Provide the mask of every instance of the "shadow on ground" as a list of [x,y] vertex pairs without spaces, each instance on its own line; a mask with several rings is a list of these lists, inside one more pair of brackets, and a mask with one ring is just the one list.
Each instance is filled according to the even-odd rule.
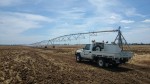
[[99,67],[97,64],[97,63],[89,61],[82,61],[81,63],[89,65],[93,67],[95,67],[107,70],[113,72],[126,72],[134,70],[132,69],[127,67],[121,66],[115,67],[111,66],[107,67]]

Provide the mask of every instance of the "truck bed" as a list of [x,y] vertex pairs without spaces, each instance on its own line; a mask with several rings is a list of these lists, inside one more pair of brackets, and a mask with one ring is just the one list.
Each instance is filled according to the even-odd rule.
[[92,51],[93,54],[91,55],[104,57],[111,58],[131,58],[133,55],[133,53],[131,52],[124,51],[112,53],[104,51]]

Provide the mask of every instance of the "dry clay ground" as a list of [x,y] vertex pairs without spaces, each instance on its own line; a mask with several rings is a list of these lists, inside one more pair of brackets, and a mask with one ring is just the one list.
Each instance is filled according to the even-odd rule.
[[0,46],[0,84],[91,84],[89,83],[96,84],[103,84],[103,83],[107,84],[111,84],[115,83],[120,84],[124,83],[137,84],[150,84],[150,46],[131,46],[131,50],[135,52],[135,55],[127,64],[119,66],[118,68],[100,68],[94,63],[88,62],[76,63],[74,53],[74,51],[78,48],[74,47],[66,47],[60,48],[56,47],[55,49],[50,48],[46,49],[42,48],[35,48],[20,46]]

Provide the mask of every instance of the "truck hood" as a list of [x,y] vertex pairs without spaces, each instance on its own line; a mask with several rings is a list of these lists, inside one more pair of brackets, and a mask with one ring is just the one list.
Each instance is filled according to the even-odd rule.
[[76,49],[76,54],[78,52],[79,53],[83,51],[83,49],[78,49],[77,51]]

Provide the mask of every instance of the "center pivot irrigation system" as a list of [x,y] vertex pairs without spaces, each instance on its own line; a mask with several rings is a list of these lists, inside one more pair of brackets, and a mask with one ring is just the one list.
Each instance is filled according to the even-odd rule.
[[120,30],[121,29],[120,25],[119,28],[115,30],[111,30],[101,31],[88,32],[84,33],[80,33],[65,35],[61,36],[48,40],[44,40],[40,42],[37,42],[30,45],[33,46],[37,47],[41,46],[45,46],[46,49],[48,45],[54,45],[55,42],[69,41],[73,40],[77,40],[81,38],[85,38],[85,35],[94,36],[95,36],[99,33],[108,32],[118,32],[118,34],[115,39],[113,43],[114,43],[118,44],[121,49],[123,49],[123,45],[127,45],[128,47],[127,42],[122,34]]

